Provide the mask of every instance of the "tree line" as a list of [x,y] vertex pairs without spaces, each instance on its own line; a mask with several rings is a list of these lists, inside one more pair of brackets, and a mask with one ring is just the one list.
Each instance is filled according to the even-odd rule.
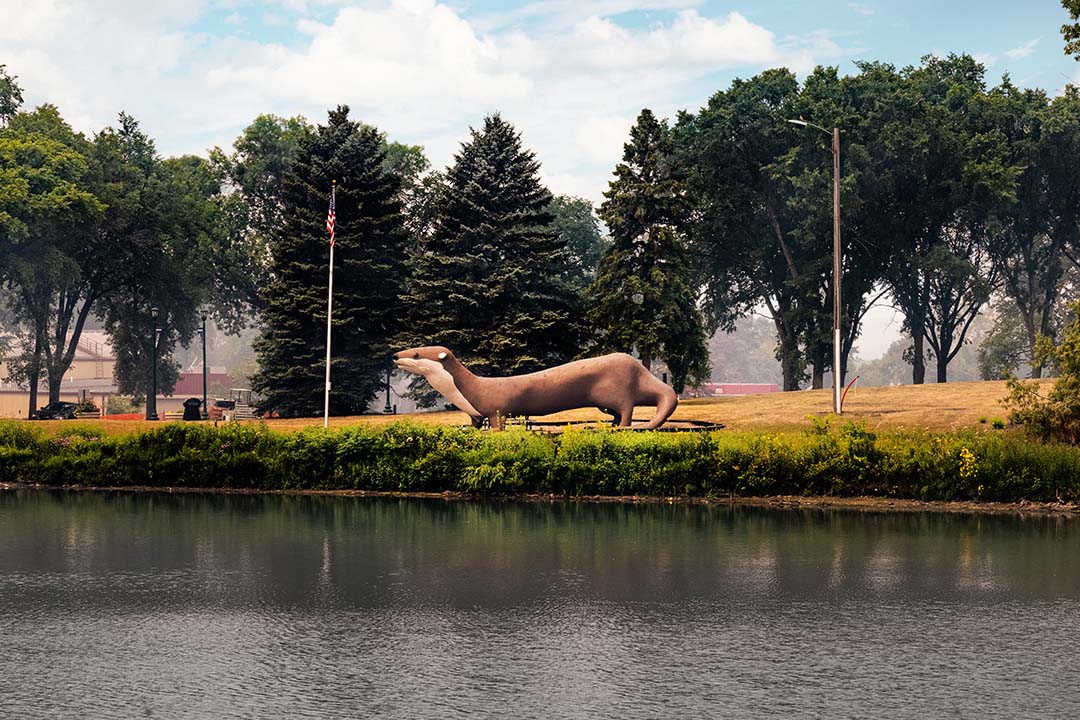
[[818,68],[801,83],[787,70],[770,70],[715,94],[698,113],[681,113],[673,130],[695,213],[684,229],[697,258],[707,315],[712,326],[726,327],[752,307],[764,307],[776,326],[785,389],[796,389],[809,373],[815,388],[830,365],[832,207],[829,201],[832,172],[828,137],[786,122],[800,117],[841,131],[841,230],[843,261],[842,376],[866,310],[882,290],[904,314],[913,382],[922,383],[930,360],[941,383],[976,314],[999,292],[1022,323],[1026,359],[1033,359],[1039,338],[1054,336],[1078,257],[1080,170],[1074,161],[1080,140],[1080,96],[1072,85],[1054,99],[1041,90],[1018,88],[1006,77],[994,88],[986,85],[983,67],[969,56],[927,57],[919,65],[900,69],[884,63],[860,63],[858,75],[840,77],[835,68]]
[[[698,366],[679,365],[686,341],[669,339],[668,324],[632,325],[618,337],[609,337],[600,306],[606,266],[623,236],[635,237],[654,220],[635,218],[638,206],[625,199],[633,192],[657,193],[654,180],[629,188],[614,182],[600,214],[612,229],[613,249],[608,250],[591,204],[578,198],[554,197],[539,179],[540,165],[512,125],[496,113],[472,130],[447,169],[429,173],[420,149],[388,145],[379,131],[350,119],[347,107],[339,107],[298,142],[279,189],[279,219],[267,227],[268,268],[262,333],[255,346],[260,364],[252,385],[263,397],[264,407],[284,415],[310,414],[321,409],[325,343],[317,317],[325,318],[327,239],[325,225],[329,188],[336,182],[336,243],[331,412],[341,414],[361,412],[381,388],[391,353],[401,347],[438,344],[449,346],[462,361],[483,375],[530,373],[587,354],[610,350],[637,351],[644,361],[665,360],[675,386],[697,381],[707,371],[702,320],[685,282],[683,300],[700,346]],[[615,284],[623,305],[648,312],[661,289],[631,280]],[[425,385],[412,390],[422,404],[432,404],[438,397]],[[654,276],[684,282],[673,254],[671,268]],[[661,155],[650,146],[644,155],[649,163],[661,162]],[[661,136],[655,133],[642,143],[655,143]]]
[[[942,382],[974,319],[991,297],[1003,298],[1002,357],[1027,360],[1040,373],[1038,346],[1057,333],[1080,261],[1080,94],[1071,85],[1057,98],[1004,79],[991,88],[979,63],[965,55],[929,58],[906,68],[866,61],[852,77],[821,66],[801,82],[786,68],[735,81],[696,112],[683,111],[669,123],[645,108],[637,118],[597,213],[586,200],[553,196],[540,180],[540,164],[515,128],[496,112],[472,129],[448,168],[434,172],[420,147],[391,142],[381,130],[353,119],[344,105],[329,111],[325,125],[263,114],[229,148],[198,157],[163,158],[130,115],[88,138],[72,130],[53,105],[22,111],[19,84],[0,67],[0,266],[11,323],[23,337],[8,363],[33,392],[43,379],[53,399],[89,318],[101,323],[114,342],[121,392],[146,393],[154,331],[149,309],[159,307],[160,355],[191,341],[201,314],[232,330],[256,318],[259,369],[252,381],[266,409],[288,416],[321,412],[328,247],[325,223],[332,181],[338,187],[332,413],[360,413],[380,390],[391,352],[408,345],[445,344],[482,374],[526,373],[583,355],[612,351],[634,352],[648,367],[661,363],[677,389],[709,377],[706,338],[763,308],[774,324],[785,389],[820,385],[831,367],[832,165],[827,136],[787,122],[798,118],[841,131],[843,290],[841,378],[867,308],[884,293],[904,312],[913,382],[923,382],[930,361]],[[160,386],[170,390],[179,367],[165,361]]]
[[380,387],[390,352],[407,343],[447,341],[466,360],[491,373],[528,371],[575,356],[584,326],[577,314],[605,243],[591,204],[579,198],[553,196],[538,181],[539,166],[511,126],[493,114],[463,147],[459,161],[445,172],[432,172],[421,148],[388,141],[379,130],[351,119],[347,106],[329,111],[326,125],[314,125],[301,117],[258,116],[228,151],[215,148],[207,157],[163,158],[135,119],[121,112],[117,124],[88,137],[73,130],[52,104],[24,111],[20,84],[0,65],[0,271],[9,375],[30,388],[30,413],[38,406],[37,389],[43,383],[54,401],[88,323],[107,331],[117,356],[115,372],[120,392],[141,396],[148,392],[152,350],[157,342],[159,387],[169,393],[179,375],[172,350],[191,342],[204,315],[228,331],[256,322],[259,369],[253,380],[266,408],[284,415],[311,414],[321,408],[327,249],[325,222],[331,181],[337,181],[337,283],[335,289],[333,410],[338,413],[362,412]]
[[[98,323],[110,334],[116,353],[116,377],[122,392],[145,390],[154,329],[149,308],[159,307],[161,330],[158,342],[162,357],[169,357],[178,342],[189,342],[205,309],[224,325],[240,316],[240,301],[221,286],[228,282],[222,211],[213,199],[220,193],[215,173],[207,160],[195,157],[162,158],[131,116],[121,113],[116,127],[105,128],[90,138],[72,130],[52,104],[19,113],[20,88],[2,67],[0,133],[0,275],[3,279],[5,324],[9,373],[30,388],[30,412],[36,408],[39,383],[46,383],[50,401],[58,399],[62,379],[73,360],[82,332],[90,321]],[[164,388],[174,384],[179,366],[167,360],[159,366]]]

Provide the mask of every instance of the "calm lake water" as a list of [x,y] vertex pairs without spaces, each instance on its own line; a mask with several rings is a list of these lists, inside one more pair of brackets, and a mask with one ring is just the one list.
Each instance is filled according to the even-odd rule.
[[707,507],[449,502],[434,500],[9,491],[0,493],[0,718],[697,718],[810,717],[833,718],[1080,718],[1080,521],[1064,519]]

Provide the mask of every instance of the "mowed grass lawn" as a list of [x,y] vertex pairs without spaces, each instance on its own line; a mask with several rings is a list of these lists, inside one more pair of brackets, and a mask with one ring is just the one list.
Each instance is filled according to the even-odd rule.
[[[988,428],[994,419],[1007,419],[1008,412],[1000,403],[1007,393],[1004,382],[992,381],[881,387],[854,387],[848,393],[844,406],[844,420],[864,420],[870,429],[947,431]],[[751,396],[683,400],[672,418],[720,423],[732,431],[796,431],[810,427],[810,416],[825,417],[832,415],[832,390],[824,389]],[[404,419],[444,425],[465,425],[470,421],[465,413],[445,411],[413,414],[331,417],[330,426],[336,428],[360,424],[380,425]],[[102,428],[110,434],[123,434],[161,426],[164,422],[81,420]],[[581,409],[533,419],[558,422],[587,421],[603,422],[610,419],[595,409]],[[280,431],[294,431],[310,427],[322,427],[320,417],[266,420],[267,427]],[[653,408],[641,407],[635,412],[635,420],[643,422],[652,416]],[[72,421],[43,421],[37,424],[50,432]]]

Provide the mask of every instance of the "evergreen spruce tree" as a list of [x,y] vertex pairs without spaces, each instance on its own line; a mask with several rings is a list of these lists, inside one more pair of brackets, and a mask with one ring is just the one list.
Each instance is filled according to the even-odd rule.
[[336,229],[333,304],[331,414],[361,413],[383,385],[389,354],[396,346],[406,274],[404,261],[407,238],[398,200],[399,179],[384,168],[385,142],[375,129],[349,120],[346,105],[329,112],[329,123],[302,141],[281,189],[285,218],[271,239],[272,279],[266,290],[263,332],[255,346],[260,366],[252,386],[262,397],[262,408],[289,417],[322,413],[325,372],[325,333],[329,248],[326,221],[332,180],[336,180]]
[[481,130],[472,130],[471,139],[461,147],[435,202],[436,216],[434,231],[423,239],[415,259],[409,296],[411,305],[409,335],[415,345],[441,344],[451,348],[459,359],[481,375],[504,375],[531,372],[566,361],[576,351],[578,336],[573,310],[575,294],[565,281],[567,265],[566,241],[551,229],[551,193],[538,181],[539,164],[532,153],[522,148],[520,135],[497,114],[487,117]]
[[690,283],[685,248],[679,232],[685,216],[684,189],[673,166],[670,130],[647,109],[640,113],[624,151],[623,162],[618,164],[599,213],[611,232],[612,245],[600,262],[596,279],[588,293],[591,303],[586,318],[594,330],[597,351],[636,351],[647,368],[657,358],[667,363],[673,385],[680,393],[687,382],[696,383],[708,377],[708,357],[704,324]]

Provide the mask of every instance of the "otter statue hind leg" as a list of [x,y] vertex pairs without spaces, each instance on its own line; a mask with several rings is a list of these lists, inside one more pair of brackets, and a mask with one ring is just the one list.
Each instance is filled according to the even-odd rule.
[[655,401],[657,406],[655,416],[645,425],[645,429],[655,429],[664,424],[674,411],[678,404],[678,397],[672,388],[666,388],[663,392],[659,394]]

